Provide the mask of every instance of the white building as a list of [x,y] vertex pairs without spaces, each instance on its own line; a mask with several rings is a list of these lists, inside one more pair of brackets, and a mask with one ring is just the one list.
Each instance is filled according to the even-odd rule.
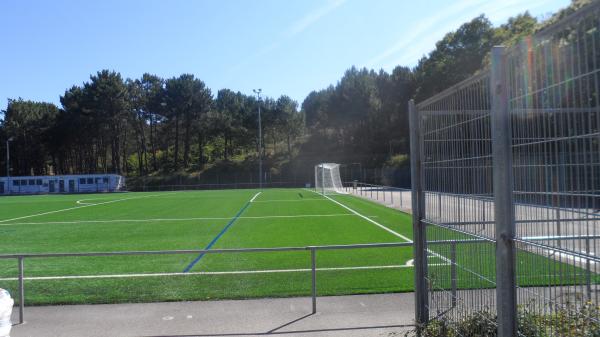
[[89,174],[85,175],[69,175],[47,176],[28,176],[0,177],[0,195],[17,194],[37,194],[60,193],[82,193],[111,192],[122,191],[125,187],[125,178],[119,175],[113,174]]

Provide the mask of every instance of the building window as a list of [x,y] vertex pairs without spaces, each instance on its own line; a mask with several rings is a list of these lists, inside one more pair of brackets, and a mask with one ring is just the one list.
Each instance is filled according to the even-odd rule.
[[35,185],[35,179],[31,179],[28,181],[30,186]]
[[87,184],[94,184],[93,179],[94,178],[87,178]]
[[103,180],[104,183],[107,184],[109,183],[109,178],[108,177],[104,177]]
[[84,178],[80,178],[79,180],[79,184],[81,185],[86,184],[86,179]]
[[36,185],[42,185],[42,179],[37,179],[36,181]]
[[12,181],[13,185],[14,186],[19,186],[19,180],[14,180]]

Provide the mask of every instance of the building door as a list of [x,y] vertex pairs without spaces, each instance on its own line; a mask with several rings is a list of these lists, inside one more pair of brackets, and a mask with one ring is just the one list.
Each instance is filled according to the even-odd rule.
[[64,193],[65,191],[65,184],[64,180],[59,180],[59,191],[60,193]]
[[55,193],[55,182],[54,180],[50,180],[49,183],[49,192],[51,193]]
[[4,194],[5,192],[4,182],[0,182],[0,194]]
[[69,180],[68,186],[69,188],[69,193],[74,193],[75,191],[75,180]]

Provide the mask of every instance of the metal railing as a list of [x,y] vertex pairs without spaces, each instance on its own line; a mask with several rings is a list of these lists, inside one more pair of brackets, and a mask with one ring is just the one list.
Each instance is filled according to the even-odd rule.
[[[156,255],[209,254],[253,253],[267,253],[301,251],[310,251],[312,313],[316,313],[317,309],[317,270],[317,251],[334,250],[364,249],[399,247],[412,247],[412,242],[400,242],[398,243],[379,243],[363,244],[341,245],[330,245],[295,247],[252,248],[218,249],[203,250],[199,249],[185,250],[131,251],[103,252],[69,253],[43,253],[21,254],[6,254],[0,255],[0,259],[13,259],[17,260],[18,266],[18,290],[19,324],[24,323],[25,293],[25,263],[25,259],[40,259],[74,257],[101,257]],[[185,273],[170,273],[170,275],[180,274],[185,276]]]
[[389,207],[390,207],[405,211],[410,211],[411,207],[411,202],[410,198],[411,190],[406,188],[402,188],[383,185],[371,184],[358,181],[353,181],[349,182],[343,182],[344,189],[347,193],[381,203]]

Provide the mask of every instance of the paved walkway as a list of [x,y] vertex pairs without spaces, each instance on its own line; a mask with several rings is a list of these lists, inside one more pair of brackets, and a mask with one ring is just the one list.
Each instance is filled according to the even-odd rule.
[[[311,298],[297,298],[159,303],[101,305],[80,305],[33,307],[26,308],[24,324],[13,326],[11,337],[110,337],[114,336],[133,337],[252,336],[279,335],[283,336],[322,337],[342,336],[347,337],[362,337],[375,336],[379,337],[404,336],[403,332],[411,329],[414,315],[413,293],[395,294],[319,297],[317,314],[311,315]],[[17,316],[13,312],[13,321],[17,321]]]

